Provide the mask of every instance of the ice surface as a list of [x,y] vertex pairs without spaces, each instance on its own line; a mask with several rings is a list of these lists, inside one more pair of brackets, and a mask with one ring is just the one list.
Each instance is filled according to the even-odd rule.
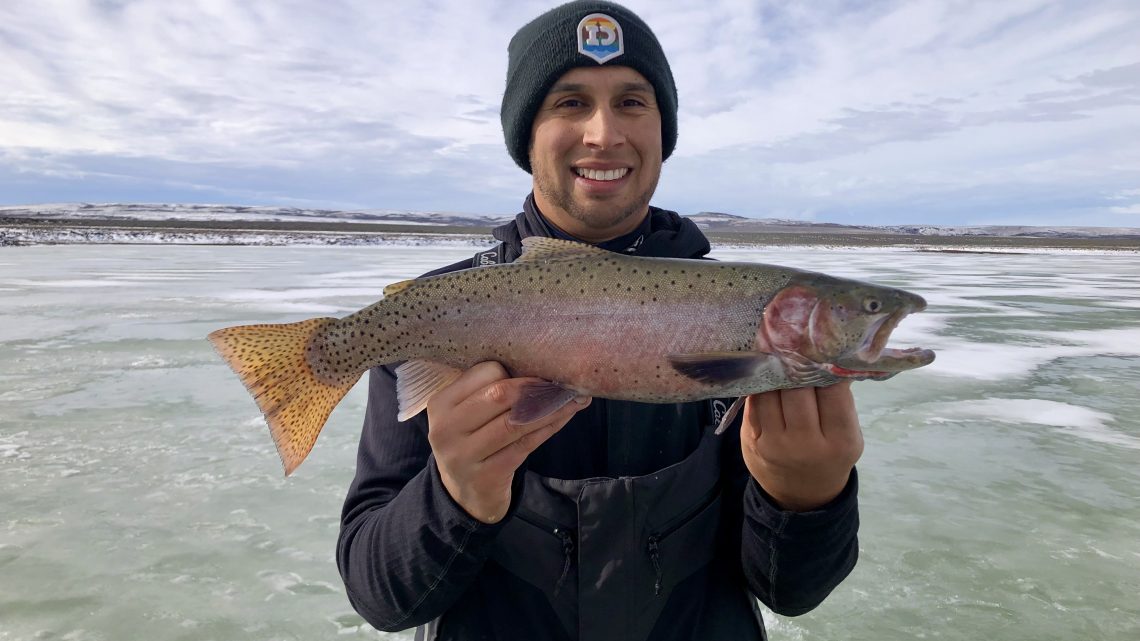
[[[405,640],[411,636],[375,633],[350,611],[333,557],[342,497],[352,479],[367,389],[359,384],[336,409],[306,463],[286,481],[257,405],[204,338],[212,330],[243,322],[285,322],[348,313],[377,300],[385,285],[473,255],[477,243],[426,246],[326,247],[58,246],[0,248],[0,572],[19,581],[0,581],[3,633],[15,639],[64,636],[80,620],[91,638],[329,638],[341,634]],[[1062,254],[988,255],[771,247],[716,250],[716,258],[781,264],[900,287],[927,297],[928,311],[908,317],[895,331],[891,345],[933,347],[939,354],[932,366],[854,388],[867,445],[860,467],[860,561],[854,572],[819,609],[796,619],[768,616],[774,637],[802,639],[981,638],[1132,638],[1140,617],[1133,597],[1140,570],[1137,450],[1140,446],[1140,263],[1135,256]]]

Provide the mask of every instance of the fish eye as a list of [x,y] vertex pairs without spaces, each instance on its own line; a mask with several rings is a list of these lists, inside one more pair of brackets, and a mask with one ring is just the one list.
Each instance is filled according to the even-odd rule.
[[863,308],[866,312],[871,313],[878,313],[882,308],[882,304],[878,299],[872,298],[868,298],[863,300]]

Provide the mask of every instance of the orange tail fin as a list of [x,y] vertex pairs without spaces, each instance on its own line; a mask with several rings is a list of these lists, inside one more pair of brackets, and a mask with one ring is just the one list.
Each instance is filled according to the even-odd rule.
[[240,378],[264,414],[287,477],[306,458],[332,411],[359,378],[360,373],[341,384],[332,384],[318,380],[306,359],[306,349],[317,333],[328,324],[337,322],[335,318],[319,318],[288,324],[267,324],[230,327],[211,332],[208,338],[218,352]]

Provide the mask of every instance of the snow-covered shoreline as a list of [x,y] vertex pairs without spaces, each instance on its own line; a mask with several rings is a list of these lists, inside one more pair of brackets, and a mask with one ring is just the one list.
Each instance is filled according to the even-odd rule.
[[[465,213],[377,209],[342,210],[270,206],[170,203],[59,203],[26,205],[0,205],[0,218],[13,225],[23,221],[43,223],[50,222],[64,226],[73,221],[113,221],[222,224],[242,223],[264,223],[323,225],[351,224],[413,226],[426,228],[443,226],[492,228],[510,220],[514,215],[492,215]],[[1133,239],[1140,247],[1140,227],[1126,227],[982,225],[973,226],[917,224],[883,226],[769,218],[753,218],[719,212],[699,212],[685,216],[707,232],[740,233],[817,233],[851,235],[897,236],[901,238],[960,237],[992,238],[1083,239]]]
[[[193,230],[53,225],[49,226],[8,226],[0,226],[0,247],[56,245],[150,245],[313,246],[340,246],[349,247],[372,246],[439,246],[481,248],[491,246],[495,241],[490,235],[471,233],[291,231],[235,230]],[[929,240],[918,246],[903,238],[898,243],[880,242],[876,243],[856,242],[847,243],[830,241],[816,242],[793,241],[790,237],[787,242],[771,242],[765,239],[754,242],[733,242],[713,241],[716,249],[752,249],[766,247],[814,247],[824,250],[863,250],[911,252],[1018,254],[1030,253],[1088,255],[1140,255],[1140,247],[1034,247],[1011,244],[1007,246],[963,244],[962,239],[956,238],[954,243],[933,243]]]
[[207,231],[55,226],[51,227],[23,226],[0,226],[0,246],[100,244],[177,244],[182,245],[337,246],[399,245],[422,246],[437,245],[483,247],[494,243],[493,239],[485,234],[427,233],[355,233],[351,232],[218,230]]

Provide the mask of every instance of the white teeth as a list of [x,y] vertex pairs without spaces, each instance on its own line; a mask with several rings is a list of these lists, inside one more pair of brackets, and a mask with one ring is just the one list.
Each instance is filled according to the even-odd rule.
[[576,172],[578,175],[588,179],[602,181],[612,181],[623,177],[629,172],[629,168],[624,168],[612,170],[599,170],[584,168],[577,168]]

